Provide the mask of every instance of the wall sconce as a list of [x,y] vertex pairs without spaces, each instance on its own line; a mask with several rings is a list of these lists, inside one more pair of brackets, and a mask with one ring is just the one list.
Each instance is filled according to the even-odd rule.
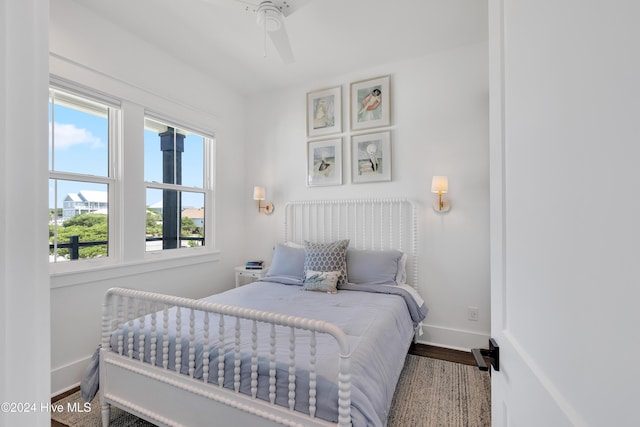
[[433,207],[435,211],[440,212],[445,212],[449,211],[450,207],[448,200],[442,195],[448,193],[448,180],[447,176],[433,176],[431,188],[431,192],[438,195],[438,198],[434,197]]
[[274,206],[271,202],[267,202],[262,206],[260,201],[265,200],[265,188],[263,187],[255,186],[253,192],[253,199],[258,201],[258,211],[266,214],[270,214],[274,211]]

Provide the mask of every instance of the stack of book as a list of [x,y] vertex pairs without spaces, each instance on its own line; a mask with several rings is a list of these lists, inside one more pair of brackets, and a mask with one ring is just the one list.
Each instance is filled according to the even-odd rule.
[[245,267],[246,269],[251,270],[259,270],[263,269],[264,265],[264,261],[263,261],[257,260],[259,261],[247,261]]

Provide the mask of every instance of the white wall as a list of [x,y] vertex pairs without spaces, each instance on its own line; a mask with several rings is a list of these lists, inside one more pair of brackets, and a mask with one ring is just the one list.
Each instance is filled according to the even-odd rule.
[[[410,60],[382,65],[275,92],[253,96],[248,100],[247,159],[248,172],[243,191],[246,208],[251,212],[256,209],[251,198],[252,185],[265,185],[268,199],[275,204],[275,212],[270,216],[254,213],[247,215],[246,256],[270,260],[273,243],[283,238],[283,207],[286,202],[299,199],[404,196],[415,200],[419,205],[420,291],[429,306],[425,332],[419,341],[454,348],[486,347],[490,327],[489,260],[488,100],[488,56],[485,42]],[[352,184],[350,174],[350,141],[348,107],[350,82],[391,75],[392,128],[392,182]],[[307,188],[306,183],[306,92],[335,86],[342,86],[343,108],[343,186]],[[451,211],[443,215],[432,211],[431,179],[432,175],[449,175]],[[479,321],[473,322],[467,319],[467,306],[479,307]]]
[[[52,394],[77,385],[91,355],[99,342],[102,295],[112,286],[122,286],[199,298],[234,286],[233,267],[245,259],[241,242],[244,202],[242,195],[244,176],[244,99],[233,91],[168,56],[155,47],[111,24],[71,0],[52,0],[51,5],[50,38],[50,73],[121,98],[128,115],[124,120],[124,127],[141,125],[145,107],[181,122],[216,132],[217,154],[217,184],[215,217],[219,255],[186,265],[181,262],[165,262],[144,266],[141,253],[130,250],[144,230],[133,227],[125,231],[125,251],[129,265],[76,275],[54,275],[51,280],[51,348]],[[129,132],[125,145],[125,173],[142,176],[142,134],[138,139]],[[126,188],[124,192],[124,209],[127,215],[136,215],[136,205],[144,216],[144,189],[140,188]],[[145,227],[142,215],[139,227]]]
[[[548,2],[493,2],[490,11],[497,17],[504,6],[504,27],[500,17],[494,22],[504,30],[504,62],[491,64],[504,72],[504,101],[504,167],[504,176],[505,256],[502,270],[506,278],[504,299],[507,309],[503,325],[515,350],[504,356],[505,372],[494,376],[516,392],[511,405],[497,407],[495,413],[507,415],[500,425],[538,426],[545,425],[640,426],[640,415],[637,409],[640,376],[637,307],[640,294],[640,250],[639,145],[640,89],[640,3],[625,1],[598,2],[556,1],[550,9]],[[510,370],[515,358],[522,360],[530,375],[519,369]]]

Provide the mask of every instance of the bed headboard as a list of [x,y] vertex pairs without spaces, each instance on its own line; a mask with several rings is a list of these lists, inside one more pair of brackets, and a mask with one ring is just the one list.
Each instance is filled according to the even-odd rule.
[[376,199],[312,200],[288,202],[285,207],[285,221],[284,240],[301,244],[306,240],[316,242],[328,242],[341,239],[350,239],[349,247],[374,250],[397,249],[407,254],[407,282],[417,288],[418,283],[417,246],[417,225],[416,208],[412,201],[402,198]]

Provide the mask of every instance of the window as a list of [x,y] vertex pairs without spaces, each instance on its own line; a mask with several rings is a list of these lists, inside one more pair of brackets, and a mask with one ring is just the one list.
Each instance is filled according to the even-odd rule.
[[[214,230],[215,140],[212,133],[150,113],[141,105],[132,100],[122,101],[109,95],[51,75],[49,103],[49,248],[51,272],[56,279],[52,286],[63,286],[85,280],[87,271],[95,272],[102,279],[136,271],[142,272],[209,261],[217,257]],[[177,107],[168,112],[183,118],[193,112]]]
[[146,190],[146,252],[206,246],[205,231],[208,225],[206,221],[206,209],[212,197],[213,185],[209,172],[212,168],[211,154],[213,149],[213,139],[202,134],[167,122],[161,119],[146,117],[144,124],[144,175]]
[[119,110],[113,106],[99,102],[87,96],[68,93],[51,88],[49,100],[49,250],[51,263],[60,263],[85,259],[110,257],[110,202],[114,197],[114,170],[111,159],[118,132],[113,131],[118,124]]

